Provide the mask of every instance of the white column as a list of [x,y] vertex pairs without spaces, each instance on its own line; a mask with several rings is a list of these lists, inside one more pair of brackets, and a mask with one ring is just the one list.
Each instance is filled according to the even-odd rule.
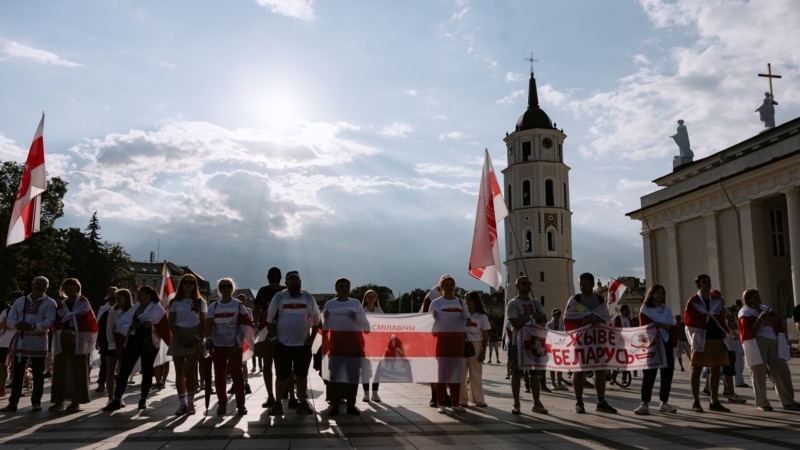
[[658,283],[655,276],[657,269],[656,265],[657,263],[653,258],[653,253],[651,247],[653,244],[653,238],[649,230],[643,230],[641,234],[643,241],[645,272],[645,279],[648,286],[651,286]]
[[793,297],[794,305],[800,304],[800,206],[800,189],[795,188],[784,193],[786,195],[788,228],[788,236],[791,266]]
[[711,213],[704,215],[706,237],[708,274],[711,278],[713,285],[722,286],[722,282],[720,274],[718,241],[717,232],[717,216],[715,212],[711,212]]
[[766,270],[766,248],[763,244],[766,240],[761,202],[751,201],[738,206],[740,214],[742,255],[742,268],[744,280],[744,288],[750,288],[763,289],[769,285]]
[[683,311],[681,304],[681,282],[680,277],[678,248],[677,239],[677,231],[674,224],[669,224],[665,227],[667,232],[667,241],[668,257],[667,262],[669,273],[669,285],[664,287],[667,289],[668,305],[672,311]]

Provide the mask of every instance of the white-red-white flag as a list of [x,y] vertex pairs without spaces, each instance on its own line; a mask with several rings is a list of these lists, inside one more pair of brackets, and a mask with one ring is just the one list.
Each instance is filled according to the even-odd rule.
[[160,297],[162,300],[162,306],[166,309],[168,308],[170,303],[176,294],[176,290],[173,283],[171,278],[171,274],[168,267],[166,263],[164,263],[162,273],[163,271],[163,277],[161,285]]
[[45,191],[47,186],[45,168],[45,162],[43,138],[44,112],[43,113],[28,154],[16,200],[14,204],[7,235],[7,246],[24,241],[34,233],[40,231],[41,207],[41,194]]
[[472,247],[469,264],[469,274],[475,278],[497,289],[502,285],[503,281],[499,255],[499,248],[497,228],[497,223],[505,218],[508,214],[494,170],[487,150],[485,150],[485,158],[479,192]]
[[627,286],[618,280],[614,278],[612,282],[609,286],[607,298],[607,307],[610,315],[613,316],[615,312],[615,309],[621,298],[627,288]]

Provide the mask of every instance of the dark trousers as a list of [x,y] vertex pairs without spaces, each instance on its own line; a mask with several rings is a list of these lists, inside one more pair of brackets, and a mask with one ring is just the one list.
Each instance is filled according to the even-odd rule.
[[121,399],[127,386],[127,381],[134,367],[137,360],[141,358],[141,370],[142,374],[141,391],[141,398],[147,398],[152,385],[155,359],[157,355],[157,351],[153,351],[152,345],[143,345],[140,339],[138,342],[130,336],[122,352],[122,358],[119,371],[116,378],[114,397],[116,399]]
[[101,349],[100,356],[100,363],[98,376],[97,380],[97,384],[102,387],[104,387],[106,382],[107,366],[105,354]]
[[22,393],[22,389],[27,362],[30,360],[33,378],[33,391],[31,397],[31,404],[41,404],[41,399],[43,395],[44,379],[45,357],[37,357],[15,356],[11,396],[9,400],[12,405],[17,405]]
[[675,360],[672,347],[671,342],[663,342],[665,349],[665,355],[667,362],[667,367],[656,369],[648,369],[643,371],[643,377],[641,395],[642,402],[648,402],[651,400],[652,392],[657,374],[660,370],[660,375],[661,381],[660,385],[659,398],[662,402],[668,402],[673,378]]

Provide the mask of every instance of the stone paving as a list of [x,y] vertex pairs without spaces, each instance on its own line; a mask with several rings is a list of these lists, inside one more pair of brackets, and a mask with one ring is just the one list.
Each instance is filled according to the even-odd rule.
[[[128,406],[114,413],[102,412],[107,400],[103,395],[93,393],[96,399],[76,413],[49,413],[49,383],[46,387],[42,412],[31,412],[29,395],[21,399],[17,413],[0,413],[0,449],[99,449],[114,448],[144,450],[152,449],[339,448],[414,448],[426,450],[465,447],[497,450],[507,448],[608,448],[623,449],[646,448],[680,449],[685,448],[726,448],[749,449],[800,448],[800,413],[782,410],[773,391],[770,396],[775,412],[763,413],[754,408],[752,389],[738,388],[737,393],[748,400],[746,404],[728,404],[732,413],[692,413],[688,385],[688,372],[676,372],[670,403],[680,409],[676,414],[664,414],[651,407],[651,416],[637,416],[632,412],[638,405],[641,378],[635,378],[629,389],[609,386],[606,396],[610,404],[620,410],[617,415],[594,412],[594,389],[586,388],[585,395],[587,414],[575,414],[572,391],[555,391],[541,396],[549,415],[532,414],[530,394],[523,394],[522,415],[512,415],[510,389],[504,366],[487,364],[483,366],[488,408],[469,407],[463,414],[440,414],[428,405],[431,390],[424,384],[384,384],[380,386],[381,403],[365,403],[358,400],[361,416],[340,415],[328,418],[322,380],[315,374],[310,377],[311,402],[317,414],[301,415],[287,409],[284,417],[270,417],[261,405],[266,395],[260,373],[249,377],[253,393],[247,396],[248,415],[237,416],[231,397],[227,416],[217,416],[215,395],[206,414],[202,397],[197,398],[198,414],[179,417],[172,415],[178,406],[173,384],[169,382],[164,390],[153,391],[146,411],[136,409],[139,384],[131,386],[125,398]],[[790,362],[795,386],[800,386],[800,362]]]

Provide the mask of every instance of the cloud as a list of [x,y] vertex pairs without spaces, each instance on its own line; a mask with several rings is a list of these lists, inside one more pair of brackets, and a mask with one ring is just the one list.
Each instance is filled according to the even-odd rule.
[[439,141],[443,141],[447,140],[458,141],[464,138],[464,133],[457,131],[450,131],[452,132],[440,133],[439,136]]
[[64,59],[52,52],[45,50],[34,48],[15,41],[5,40],[7,41],[0,41],[0,60],[23,60],[30,61],[41,64],[45,64],[72,68],[81,66],[80,64]]
[[520,90],[514,91],[502,98],[496,101],[496,104],[507,105],[513,105],[518,103],[521,98],[525,98],[528,94],[527,89]]
[[314,0],[255,0],[260,6],[268,8],[274,13],[286,16],[303,20],[312,21],[315,19],[315,15],[313,7]]
[[21,162],[25,158],[25,154],[22,149],[17,146],[14,141],[5,137],[4,135],[0,134],[0,162],[5,161],[16,161]]
[[523,75],[518,73],[515,73],[510,71],[508,72],[507,72],[505,76],[505,80],[508,82],[518,82],[518,81],[523,79]]
[[403,91],[404,93],[405,94],[411,96],[416,96],[418,95],[418,91],[414,89],[408,88]]
[[632,180],[627,178],[623,178],[618,180],[617,184],[617,188],[622,191],[636,191],[638,195],[642,195],[646,191],[654,191],[657,187],[652,181],[644,180]]
[[379,134],[386,136],[393,137],[404,137],[408,135],[413,132],[413,127],[407,123],[397,122],[393,122],[395,123],[381,127]]

